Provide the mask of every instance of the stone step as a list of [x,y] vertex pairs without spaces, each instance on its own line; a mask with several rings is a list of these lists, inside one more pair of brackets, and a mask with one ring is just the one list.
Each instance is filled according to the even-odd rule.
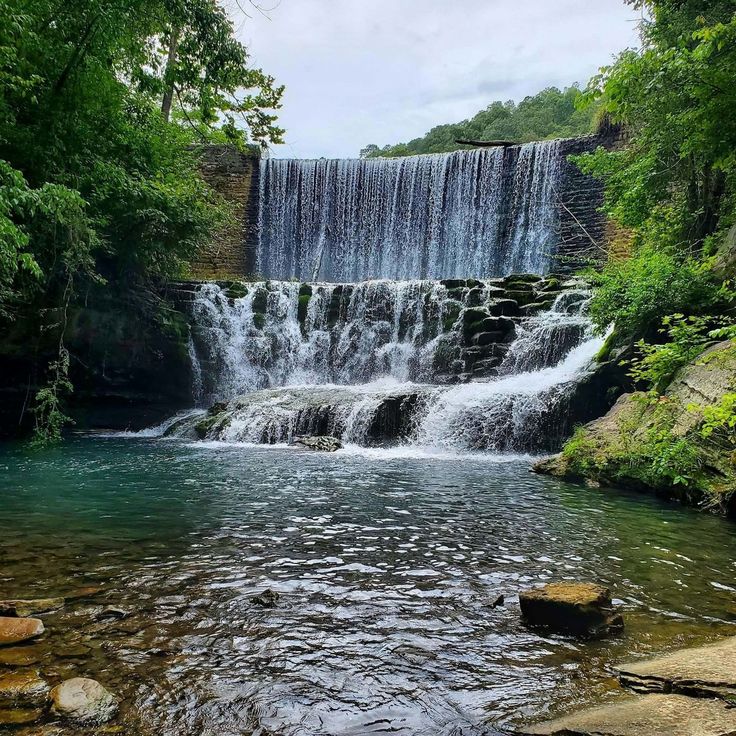
[[724,701],[695,698],[679,695],[645,695],[640,697],[624,698],[613,704],[587,709],[565,717],[528,727],[517,732],[519,736],[568,736],[572,734],[576,736],[734,736],[736,732],[736,709],[730,708]]
[[637,692],[679,693],[703,697],[736,697],[736,636],[716,643],[700,647],[679,650],[666,656],[624,664],[616,668],[618,672],[621,684]]

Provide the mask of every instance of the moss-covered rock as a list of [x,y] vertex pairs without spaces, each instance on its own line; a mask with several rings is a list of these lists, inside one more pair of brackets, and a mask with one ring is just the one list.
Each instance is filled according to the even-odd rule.
[[631,393],[623,395],[607,415],[579,429],[560,454],[536,465],[537,471],[568,479],[590,479],[604,484],[651,491],[686,503],[730,513],[736,511],[736,432],[731,425],[736,419],[736,341],[726,341],[711,348],[679,372],[664,394]]

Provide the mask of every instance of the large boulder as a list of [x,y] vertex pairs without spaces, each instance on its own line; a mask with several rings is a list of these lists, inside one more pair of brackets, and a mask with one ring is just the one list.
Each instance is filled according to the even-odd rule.
[[41,620],[34,618],[26,618],[0,617],[0,646],[10,645],[26,641],[37,637],[44,633],[44,626]]
[[731,736],[736,733],[736,711],[721,701],[692,698],[675,695],[649,695],[644,697],[624,699],[613,704],[587,709],[566,717],[522,729],[519,734],[542,736]]
[[610,590],[602,586],[591,583],[579,582],[558,582],[548,584],[540,588],[522,592],[519,596],[522,615],[527,624],[557,633],[576,636],[593,637],[603,636],[610,633],[620,632],[623,628],[623,618],[613,607]]
[[103,723],[111,719],[117,710],[118,704],[114,696],[98,682],[92,679],[77,677],[65,681],[51,690],[52,711],[56,714],[81,723]]

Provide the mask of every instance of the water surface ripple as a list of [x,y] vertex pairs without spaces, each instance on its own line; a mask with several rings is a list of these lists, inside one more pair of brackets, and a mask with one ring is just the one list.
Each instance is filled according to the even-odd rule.
[[[378,451],[319,455],[289,449],[196,445],[158,439],[80,438],[59,449],[33,455],[13,446],[0,449],[0,466],[5,492],[1,511],[0,565],[3,596],[52,595],[92,583],[106,586],[102,598],[76,604],[46,619],[49,633],[39,646],[49,679],[83,673],[98,678],[124,699],[122,719],[142,735],[179,736],[405,734],[480,735],[591,700],[613,697],[607,667],[618,661],[732,633],[734,527],[726,521],[639,496],[577,487],[529,474],[527,462],[495,462],[488,456],[412,457]],[[623,638],[597,643],[577,643],[532,632],[521,626],[516,595],[520,589],[564,577],[595,580],[612,586],[625,609],[627,629]],[[130,608],[134,615],[122,621],[95,620],[104,604]],[[281,595],[272,609],[255,604],[252,597],[268,587]],[[503,593],[507,605],[493,610],[490,604]]]

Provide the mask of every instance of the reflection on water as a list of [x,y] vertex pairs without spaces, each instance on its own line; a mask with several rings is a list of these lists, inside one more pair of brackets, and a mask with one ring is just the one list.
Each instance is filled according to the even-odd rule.
[[[632,495],[579,488],[529,474],[526,461],[495,463],[488,458],[409,456],[396,452],[313,454],[296,450],[192,445],[153,439],[81,438],[57,450],[32,455],[13,447],[0,450],[4,494],[0,517],[1,597],[50,595],[93,584],[106,586],[101,598],[78,602],[46,618],[49,634],[30,650],[50,680],[80,674],[96,677],[124,699],[123,722],[139,735],[194,736],[357,734],[491,734],[493,729],[610,695],[610,663],[734,633],[729,615],[734,603],[734,527],[724,520]],[[521,627],[515,594],[522,588],[566,576],[609,583],[626,609],[627,631],[621,639],[591,644],[542,637]],[[274,609],[255,605],[251,596],[267,587],[281,594]],[[122,621],[95,619],[105,604],[134,611]],[[489,603],[505,593],[507,606],[493,610]]]

